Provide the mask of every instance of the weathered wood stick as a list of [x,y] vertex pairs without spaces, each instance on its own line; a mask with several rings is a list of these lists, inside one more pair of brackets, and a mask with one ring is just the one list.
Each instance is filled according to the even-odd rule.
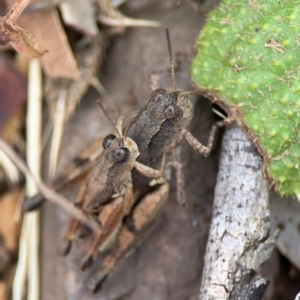
[[273,236],[269,236],[270,224],[270,216],[268,196],[269,192],[268,185],[263,176],[263,162],[255,147],[241,130],[237,127],[227,127],[223,140],[219,171],[216,186],[212,220],[208,240],[199,299],[203,300],[226,299],[237,299],[241,292],[244,285],[248,283],[252,275],[265,260],[269,258],[274,246],[278,233]]

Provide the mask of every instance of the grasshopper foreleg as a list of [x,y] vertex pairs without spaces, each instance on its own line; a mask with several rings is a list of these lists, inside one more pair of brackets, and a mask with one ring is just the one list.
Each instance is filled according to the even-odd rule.
[[163,177],[164,169],[165,165],[166,155],[163,155],[162,164],[161,169],[159,170],[154,169],[138,162],[138,161],[135,162],[135,166],[134,166],[139,173],[147,177],[154,179],[161,179],[162,175]]
[[210,132],[208,140],[207,146],[206,146],[201,143],[187,130],[183,130],[182,133],[185,138],[192,148],[200,154],[204,155],[205,157],[209,155],[213,149],[215,137],[218,129],[225,126],[229,124],[228,121],[224,120],[226,121],[219,121],[214,124],[211,129]]

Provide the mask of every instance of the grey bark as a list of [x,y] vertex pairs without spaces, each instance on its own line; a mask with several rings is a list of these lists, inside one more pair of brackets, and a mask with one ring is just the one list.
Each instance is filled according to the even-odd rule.
[[236,299],[249,278],[270,255],[273,249],[278,233],[273,236],[269,236],[270,224],[270,216],[268,195],[269,191],[267,183],[263,176],[262,167],[262,160],[255,147],[238,127],[229,127],[226,131],[223,141],[215,195],[212,220],[208,240],[199,298],[203,300],[224,299]]

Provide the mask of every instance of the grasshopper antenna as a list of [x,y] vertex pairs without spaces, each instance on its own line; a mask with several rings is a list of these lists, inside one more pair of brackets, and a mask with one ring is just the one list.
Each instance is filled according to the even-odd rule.
[[112,127],[116,130],[116,132],[119,137],[119,138],[123,138],[121,134],[112,120],[105,109],[100,100],[97,100],[97,102],[104,114],[107,119]]
[[171,91],[172,93],[175,89],[175,76],[174,65],[173,61],[172,50],[170,36],[168,28],[166,28],[166,37],[168,46],[169,58],[171,70],[172,84]]
[[134,119],[131,119],[131,120],[127,126],[124,131],[124,140],[126,138],[127,134],[128,131],[134,122]]

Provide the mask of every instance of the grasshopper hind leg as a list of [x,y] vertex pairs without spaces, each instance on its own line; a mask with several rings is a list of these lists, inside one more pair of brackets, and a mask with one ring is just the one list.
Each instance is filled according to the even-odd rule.
[[87,253],[82,260],[81,265],[81,269],[85,269],[91,266],[98,255],[98,251],[103,252],[107,251],[115,241],[120,230],[121,226],[124,216],[128,215],[132,208],[133,204],[133,200],[132,183],[130,182],[126,186],[124,195],[117,198],[105,205],[105,206],[99,215],[99,220],[103,227],[101,231],[94,233],[90,246],[88,249]]
[[139,246],[156,225],[157,216],[161,211],[162,208],[168,197],[169,191],[169,187],[168,183],[164,183],[155,190],[142,198],[131,214],[128,219],[130,226],[125,223],[122,227],[117,239],[115,247],[107,254],[102,263],[98,272],[97,272],[87,281],[87,287],[94,292],[97,291],[100,286],[107,277],[115,268],[120,260],[127,256],[138,246]]
[[185,187],[185,179],[182,162],[176,161],[173,164],[174,169],[175,167],[176,175],[176,181],[177,195],[177,199],[178,203],[182,206],[186,206],[187,204],[186,200]]
[[[67,255],[70,252],[73,240],[74,240],[81,227],[82,223],[77,220],[78,219],[72,218],[71,218],[69,222],[67,230],[63,239],[63,240],[59,253],[63,256]],[[78,192],[76,200],[74,204],[76,206],[81,207],[82,204],[84,199],[84,195],[86,190],[86,185],[84,182],[80,187],[80,188]]]
[[123,212],[123,198],[122,196],[115,199],[110,203],[106,205],[102,211],[99,216],[100,221],[103,226],[102,230],[93,234],[92,240],[90,245],[86,254],[83,258],[81,262],[81,269],[84,270],[92,265],[98,254],[98,250],[111,236],[115,230],[122,221],[124,215]]
[[69,222],[68,228],[62,243],[61,247],[59,251],[60,255],[65,256],[70,252],[73,240],[75,239],[76,235],[79,230],[81,226],[81,223],[75,219],[71,219]]

